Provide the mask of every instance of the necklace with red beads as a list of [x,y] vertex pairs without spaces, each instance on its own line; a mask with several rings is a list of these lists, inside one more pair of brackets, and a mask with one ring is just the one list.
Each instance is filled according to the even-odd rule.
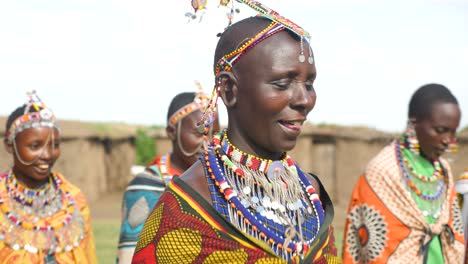
[[[288,155],[284,154],[282,160],[274,161],[258,158],[240,151],[229,142],[226,132],[214,135],[213,144],[214,153],[206,152],[203,157],[206,170],[211,178],[224,196],[225,201],[229,204],[229,218],[231,223],[241,230],[255,237],[264,241],[279,255],[286,259],[290,259],[294,256],[303,257],[313,242],[324,219],[324,212],[318,196],[307,178]],[[306,221],[316,228],[306,236],[303,228]],[[272,229],[267,223],[282,227],[283,232],[278,233],[278,228]]]

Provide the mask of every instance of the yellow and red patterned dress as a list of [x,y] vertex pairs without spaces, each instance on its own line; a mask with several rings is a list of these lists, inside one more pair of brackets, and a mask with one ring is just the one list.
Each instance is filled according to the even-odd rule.
[[11,171],[0,175],[0,263],[97,263],[95,247],[90,218],[90,211],[84,196],[79,189],[70,183],[61,175],[57,173],[53,173],[48,184],[40,189],[28,189],[16,181],[14,174]]
[[[222,217],[218,212],[184,181],[177,177],[170,183],[165,193],[161,196],[152,213],[147,220],[139,239],[132,262],[133,263],[275,263],[288,263],[288,262],[274,252],[265,241],[248,235],[236,228]],[[333,229],[331,225],[334,213],[332,204],[324,189],[321,195],[321,200],[326,210],[325,220],[322,224],[314,242],[303,259],[293,259],[290,263],[341,263],[340,259],[336,257],[337,251],[335,245]]]

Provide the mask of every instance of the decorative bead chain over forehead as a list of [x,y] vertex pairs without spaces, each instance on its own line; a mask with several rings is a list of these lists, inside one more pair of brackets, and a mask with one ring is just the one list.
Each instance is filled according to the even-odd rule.
[[[238,48],[230,53],[225,55],[218,60],[215,69],[215,75],[217,76],[221,70],[227,71],[231,71],[233,66],[239,59],[243,55],[249,50],[262,41],[286,28],[301,38],[301,53],[299,56],[299,61],[304,63],[305,59],[303,43],[305,40],[310,41],[310,34],[298,25],[286,18],[282,16],[277,12],[257,1],[241,0],[237,0],[238,2],[243,3],[250,7],[265,17],[272,21],[269,26]],[[313,59],[311,50],[310,49],[309,54],[308,63],[313,64]]]
[[195,81],[197,88],[196,97],[195,95],[194,101],[182,107],[178,110],[174,112],[174,114],[170,117],[168,122],[169,126],[175,127],[177,123],[190,114],[198,110],[203,111],[208,105],[209,98],[208,97],[203,91],[201,86],[199,82]]
[[258,44],[262,41],[284,29],[284,26],[276,22],[272,21],[267,28],[263,30],[255,36],[235,50],[230,53],[225,55],[219,59],[216,65],[215,75],[217,76],[220,71],[231,71],[234,64],[239,60],[241,56],[245,54],[252,48]]
[[[11,143],[13,142],[17,134],[21,132],[26,129],[33,127],[48,127],[52,128],[54,127],[58,129],[55,116],[53,113],[38,96],[35,90],[27,93],[29,99],[27,103],[23,115],[14,120],[11,125],[6,134],[8,142]],[[29,112],[32,107],[37,112]]]

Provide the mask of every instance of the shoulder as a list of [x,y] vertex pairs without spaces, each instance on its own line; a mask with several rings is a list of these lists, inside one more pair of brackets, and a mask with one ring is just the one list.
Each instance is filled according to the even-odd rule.
[[65,178],[62,174],[58,173],[54,173],[57,178],[58,179],[59,179],[61,183],[60,185],[63,188],[75,197],[78,196],[83,195],[80,189]]
[[366,177],[374,177],[381,176],[385,174],[389,174],[393,175],[396,173],[393,173],[398,165],[397,163],[397,159],[395,151],[395,146],[396,142],[395,141],[390,144],[386,146],[375,156],[370,160],[365,168],[365,173]]
[[193,189],[198,193],[208,202],[212,205],[211,197],[203,166],[200,161],[197,161],[179,177]]
[[66,179],[63,175],[59,173],[55,173],[56,177],[61,181],[60,188],[62,188],[62,191],[67,192],[72,196],[77,206],[81,211],[86,210],[88,210],[88,203],[85,196],[81,190],[76,186]]

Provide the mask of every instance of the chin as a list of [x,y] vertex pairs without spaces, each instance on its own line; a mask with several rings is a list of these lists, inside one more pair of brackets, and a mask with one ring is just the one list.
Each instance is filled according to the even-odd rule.
[[296,140],[292,141],[288,141],[284,142],[280,148],[281,150],[279,151],[284,152],[288,152],[295,148],[297,142],[296,141]]

